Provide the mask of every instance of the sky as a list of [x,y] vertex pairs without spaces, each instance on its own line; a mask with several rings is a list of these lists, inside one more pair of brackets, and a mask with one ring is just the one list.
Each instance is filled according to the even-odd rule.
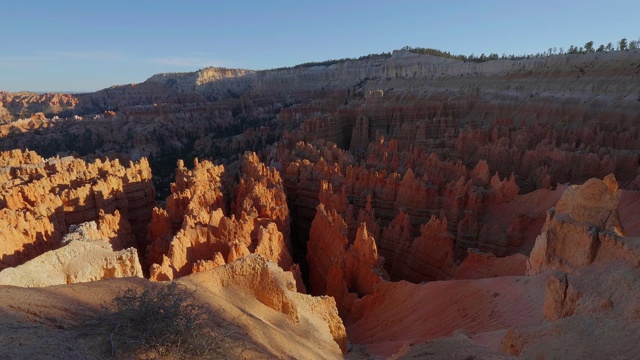
[[0,12],[0,91],[24,91],[89,92],[115,85],[141,82],[156,73],[193,71],[210,66],[260,70],[294,65],[306,62],[353,57],[391,51],[405,46],[434,48],[458,54],[534,54],[554,47],[568,49],[570,45],[582,46],[589,41],[599,44],[616,43],[622,38],[640,40],[640,0],[423,0],[312,1],[266,0],[249,1],[179,0],[111,0],[105,1],[73,0],[3,0]]

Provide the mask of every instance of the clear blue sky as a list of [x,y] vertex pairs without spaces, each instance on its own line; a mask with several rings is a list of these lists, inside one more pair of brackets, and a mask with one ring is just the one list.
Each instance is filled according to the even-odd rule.
[[229,1],[180,0],[57,0],[5,0],[0,7],[0,31],[3,35],[0,47],[0,90],[61,91],[93,91],[113,85],[140,82],[156,73],[192,71],[207,66],[260,69],[289,66],[305,62],[366,55],[398,49],[406,45],[436,48],[462,54],[498,53],[517,54],[542,52],[551,47],[583,46],[589,40],[599,43],[616,42],[623,37],[637,40],[640,36],[640,0],[456,0],[412,1],[408,0],[326,1],[243,0]]

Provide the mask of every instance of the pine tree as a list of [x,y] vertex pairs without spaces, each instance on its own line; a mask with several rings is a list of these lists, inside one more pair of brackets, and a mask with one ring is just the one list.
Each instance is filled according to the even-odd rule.
[[627,48],[627,40],[626,38],[622,38],[619,42],[619,50],[626,50]]
[[594,50],[593,46],[594,42],[592,41],[590,41],[586,43],[584,47],[585,51],[588,53],[594,52]]

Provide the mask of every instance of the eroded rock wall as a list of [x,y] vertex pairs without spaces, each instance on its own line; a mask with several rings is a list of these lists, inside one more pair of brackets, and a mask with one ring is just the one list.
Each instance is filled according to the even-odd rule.
[[144,246],[146,228],[151,216],[151,210],[155,203],[155,194],[151,179],[151,170],[146,159],[124,166],[117,160],[97,160],[88,163],[74,157],[43,159],[33,152],[16,150],[2,153],[0,208],[1,225],[5,236],[0,245],[0,267],[4,268],[18,265],[60,245],[63,235],[69,232],[71,225],[100,220],[100,230],[117,251],[130,246]]
[[[188,170],[180,160],[171,193],[166,202],[166,210],[159,208],[154,209],[149,232],[149,245],[147,249],[147,261],[151,270],[151,278],[155,280],[168,280],[231,262],[253,253],[260,254],[275,262],[285,270],[289,270],[292,266],[289,226],[289,212],[281,178],[277,170],[264,165],[254,153],[245,153],[238,170],[230,170],[221,165],[215,165],[209,161],[195,161],[193,170]],[[236,185],[228,190],[227,179]]]

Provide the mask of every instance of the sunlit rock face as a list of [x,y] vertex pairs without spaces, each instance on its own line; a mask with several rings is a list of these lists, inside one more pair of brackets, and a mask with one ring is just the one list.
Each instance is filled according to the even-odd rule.
[[89,221],[97,221],[100,236],[109,242],[116,252],[125,248],[143,246],[148,222],[151,217],[151,210],[155,203],[155,193],[151,180],[151,170],[146,159],[124,166],[117,160],[98,160],[87,162],[72,157],[43,159],[34,152],[14,150],[0,154],[2,167],[0,171],[1,192],[0,197],[0,215],[4,238],[0,245],[0,268],[19,265],[47,251],[59,248],[63,236],[71,231],[71,226]]
[[[0,284],[27,287],[41,287],[53,285],[95,281],[105,279],[128,277],[144,277],[136,248],[130,247],[115,252],[113,248],[121,246],[119,240],[127,237],[127,225],[122,226],[120,234],[113,233],[109,223],[118,224],[119,214],[116,209],[114,217],[117,221],[110,221],[109,216],[104,216],[97,222],[88,222],[71,227],[71,232],[64,236],[61,247],[44,253],[16,267],[7,268],[0,272]],[[108,235],[117,235],[110,239]]]
[[[292,266],[289,212],[279,171],[264,165],[254,153],[245,153],[238,169],[230,170],[221,165],[217,166],[208,161],[195,161],[193,170],[188,170],[181,161],[176,170],[176,181],[172,185],[172,193],[166,200],[166,210],[159,208],[154,209],[149,232],[150,245],[147,249],[147,260],[150,266],[151,278],[157,280],[168,280],[234,261],[251,253],[260,254],[288,271]],[[224,177],[234,178],[237,174],[239,178],[230,191],[225,190]]]

